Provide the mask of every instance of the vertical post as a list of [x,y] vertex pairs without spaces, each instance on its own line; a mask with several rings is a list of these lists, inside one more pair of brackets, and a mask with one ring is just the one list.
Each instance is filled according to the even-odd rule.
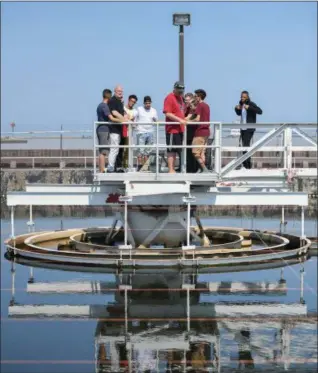
[[29,210],[30,219],[30,222],[33,222],[33,212],[32,205],[31,204],[29,208],[30,212]]
[[29,284],[34,283],[34,280],[33,267],[30,267],[30,273],[28,281]]
[[221,131],[222,133],[221,123],[216,123],[215,126],[215,172],[218,174],[220,174],[221,170]]
[[126,287],[124,291],[125,301],[125,334],[127,337],[128,331],[128,298],[127,289]]
[[304,268],[302,265],[300,272],[300,281],[301,279],[300,288],[300,303],[302,304],[306,303],[304,301],[304,277],[305,271],[304,273]]
[[283,133],[283,137],[284,155],[284,165],[283,165],[285,169],[289,169],[292,168],[292,152],[291,148],[292,144],[292,129],[290,128],[286,128]]
[[301,239],[305,239],[306,238],[305,233],[304,215],[304,206],[301,206]]
[[191,221],[191,206],[190,201],[188,201],[187,206],[187,245],[189,248],[190,244],[190,237]]
[[[133,171],[133,152],[134,148],[129,146],[128,149],[128,167],[129,171]],[[132,143],[129,145],[135,145],[133,144],[134,142],[132,130],[132,124],[130,123],[128,123],[128,137],[131,141]]]
[[281,216],[280,231],[280,233],[283,233],[285,230],[285,215],[284,206],[282,207]]
[[221,371],[221,339],[219,334],[217,337],[217,347],[218,345],[217,352],[217,359],[218,363],[216,364],[218,364],[217,369],[218,373],[222,372]]
[[28,231],[29,233],[34,231],[35,225],[33,219],[33,212],[32,205],[30,205],[29,208],[29,221],[27,223],[28,227]]
[[96,122],[93,122],[93,175],[95,181],[96,175]]
[[280,281],[284,281],[284,268],[281,268],[280,277]]
[[158,178],[159,170],[159,124],[157,121],[156,126],[156,178]]
[[12,280],[11,289],[11,300],[12,304],[14,302],[15,292],[15,261],[13,261],[11,267]]
[[63,125],[61,125],[60,141],[60,158],[62,158],[63,154],[63,131],[62,133],[63,129]]
[[187,156],[187,131],[185,127],[185,129],[183,139],[183,152],[182,150],[183,158],[182,173],[186,173]]
[[11,238],[14,239],[15,237],[14,222],[14,206],[11,206]]
[[191,288],[187,287],[187,315],[187,331],[189,334],[190,330],[190,289]]
[[125,200],[124,205],[124,245],[127,246],[128,238],[128,202],[129,201]]
[[179,27],[179,78],[180,82],[184,84],[184,27],[185,26],[181,25]]

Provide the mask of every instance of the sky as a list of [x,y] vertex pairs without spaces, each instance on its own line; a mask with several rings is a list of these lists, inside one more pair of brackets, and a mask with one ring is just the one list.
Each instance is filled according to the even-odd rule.
[[185,28],[185,78],[186,92],[201,88],[207,91],[207,102],[211,108],[211,121],[231,122],[237,119],[233,109],[238,102],[241,90],[249,90],[251,98],[264,110],[259,122],[317,122],[317,3],[212,3],[33,3],[1,3],[1,131],[11,131],[10,122],[16,122],[16,131],[47,130],[59,130],[61,125],[68,130],[91,129],[96,116],[96,108],[101,99],[102,90],[120,84],[124,86],[124,95],[136,94],[141,105],[143,96],[150,95],[161,119],[164,96],[171,91],[174,83],[178,78],[178,28],[172,25],[172,13],[177,12],[191,12],[191,26]]

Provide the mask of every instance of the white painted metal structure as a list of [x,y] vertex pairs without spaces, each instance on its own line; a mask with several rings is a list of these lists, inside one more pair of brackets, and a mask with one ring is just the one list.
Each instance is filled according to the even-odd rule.
[[[98,206],[123,204],[124,208],[120,218],[124,227],[124,243],[122,248],[130,248],[133,240],[127,223],[134,221],[132,214],[138,214],[138,212],[129,212],[128,206],[167,206],[166,219],[162,221],[162,229],[169,230],[169,227],[180,223],[184,230],[187,241],[185,248],[191,248],[190,235],[190,214],[191,206],[207,205],[212,206],[231,206],[235,205],[246,206],[301,206],[302,231],[300,236],[304,237],[304,207],[308,205],[308,193],[290,192],[290,184],[293,177],[317,177],[317,169],[292,169],[292,135],[294,131],[311,145],[310,150],[317,149],[316,141],[300,129],[315,128],[316,124],[256,124],[257,128],[272,129],[249,148],[246,154],[241,155],[222,168],[222,129],[235,126],[218,122],[210,122],[214,127],[214,142],[211,146],[214,153],[213,169],[212,173],[192,174],[186,174],[186,145],[182,145],[183,153],[181,164],[182,173],[171,174],[160,172],[160,149],[165,149],[166,145],[157,143],[153,146],[155,150],[155,172],[134,172],[132,150],[138,146],[129,144],[129,168],[127,173],[121,173],[101,174],[96,172],[96,166],[94,162],[94,185],[43,185],[39,184],[27,185],[25,192],[8,192],[7,197],[7,204],[11,207],[12,237],[15,237],[14,228],[14,207],[18,205],[29,205],[31,215],[33,205],[65,205]],[[284,144],[277,151],[283,151],[284,169],[262,170],[235,170],[243,162],[280,134],[284,135]],[[187,205],[187,212],[176,220],[169,207]],[[173,245],[180,241],[180,237],[175,237],[171,228],[171,233],[166,233],[166,244]],[[94,152],[101,146],[97,145],[95,129],[98,122],[94,122]],[[159,139],[159,126],[166,122],[157,122],[156,127],[157,139]],[[131,139],[133,139],[131,123],[128,123]],[[148,227],[150,232],[156,227],[159,223]],[[142,240],[151,242],[150,237],[143,237]],[[239,125],[242,129],[250,125]],[[147,220],[143,219],[142,224],[147,224]]]

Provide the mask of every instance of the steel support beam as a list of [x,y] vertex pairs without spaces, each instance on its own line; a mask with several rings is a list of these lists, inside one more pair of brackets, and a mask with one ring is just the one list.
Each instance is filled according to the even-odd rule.
[[305,140],[311,144],[315,147],[314,151],[317,151],[317,146],[318,146],[317,142],[312,139],[309,135],[300,129],[298,128],[293,128],[293,131],[303,138]]
[[[205,192],[194,191],[191,195],[196,199],[195,205],[222,206],[231,206],[235,205],[248,206],[308,206],[308,194],[301,192],[280,192],[274,191],[240,192],[236,191],[222,192],[218,192],[216,188],[207,189]],[[76,205],[81,206],[93,206],[118,205],[118,203],[105,203],[110,193],[100,192],[93,193],[89,192],[70,192],[57,189],[55,193],[49,192],[9,192],[7,195],[7,205],[11,207],[20,205],[27,206],[31,204],[34,206],[57,206],[61,205],[68,206]],[[134,197],[130,205],[162,205],[166,206],[183,205],[183,195],[181,194],[147,195]],[[14,235],[14,228],[11,234]]]
[[224,167],[222,168],[221,172],[221,176],[223,176],[230,172],[232,170],[233,170],[240,165],[247,159],[249,158],[255,153],[264,145],[268,143],[271,140],[282,133],[288,126],[287,124],[282,124],[279,128],[275,128],[273,129],[260,139],[254,143],[254,144],[247,153],[244,154],[240,157],[232,161]]

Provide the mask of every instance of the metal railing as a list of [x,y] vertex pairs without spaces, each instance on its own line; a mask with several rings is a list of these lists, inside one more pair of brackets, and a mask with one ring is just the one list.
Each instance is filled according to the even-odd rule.
[[[62,169],[69,170],[82,169],[93,170],[94,156],[47,156],[43,157],[37,156],[7,156],[1,157],[1,165],[2,169]],[[257,166],[261,161],[264,164],[269,164],[269,167],[278,167],[281,163],[281,159],[276,156],[253,156],[252,161],[253,168]],[[299,164],[305,162],[316,165],[311,167],[315,169],[318,165],[317,157],[297,156],[294,155],[292,160],[293,168],[299,168]],[[222,164],[225,165],[230,161],[237,158],[235,155],[222,155]],[[225,152],[236,151],[241,151],[243,148],[235,147],[225,147],[221,150]],[[264,147],[261,151],[263,152],[270,151],[276,151],[276,147]],[[137,156],[134,156],[134,164],[138,164]],[[98,166],[98,158],[95,159]]]
[[[213,136],[213,141],[205,146],[206,149],[211,151],[213,162],[212,169],[219,175],[227,173],[241,164],[257,151],[274,151],[283,153],[283,168],[288,169],[293,168],[293,162],[292,157],[294,151],[312,151],[317,152],[317,143],[311,136],[299,129],[317,129],[317,123],[271,123],[245,124],[212,122],[191,122],[191,125],[209,125],[214,127]],[[155,141],[154,145],[138,145],[134,143],[133,128],[137,124],[133,122],[118,123],[100,122],[94,122],[94,132],[93,136],[94,146],[94,155],[99,148],[124,148],[128,149],[128,171],[134,171],[133,153],[133,149],[150,148],[155,150],[156,168],[155,174],[160,173],[159,161],[160,149],[166,149],[168,145],[159,143],[159,127],[174,124],[179,125],[178,122],[158,122],[154,123],[141,123],[144,124],[150,124],[154,125]],[[225,129],[234,129],[232,128],[245,129],[251,128],[262,129],[271,129],[271,131],[266,132],[264,136],[249,147],[222,147],[222,131]],[[128,145],[98,145],[97,138],[97,125],[119,125],[117,126],[128,125],[128,138],[133,142]],[[203,145],[187,145],[187,135],[184,130],[183,145],[172,145],[176,149],[181,149],[182,153],[181,160],[181,173],[186,173],[187,153],[187,148],[201,148]],[[247,152],[233,160],[230,164],[222,168],[222,151],[228,151]],[[312,146],[304,146],[292,147],[292,140],[294,132],[301,137],[307,142]],[[266,143],[283,134],[282,146],[277,146],[265,147]],[[97,173],[97,165],[95,160],[94,165],[94,177]]]
[[[75,140],[77,143],[82,140],[90,140],[85,146],[88,151],[92,141],[95,146],[91,147],[88,155],[63,155],[63,146],[54,150],[61,155],[45,155],[55,151],[48,146],[48,152],[41,156],[6,155],[1,157],[1,168],[18,168],[26,169],[27,164],[30,164],[30,168],[41,169],[51,168],[55,169],[77,169],[81,167],[89,169],[93,168],[95,175],[98,158],[93,156],[99,147],[96,136],[96,126],[101,122],[94,122],[94,130],[35,131],[7,133],[1,133],[2,136],[9,135],[13,138],[18,137],[22,137],[29,140],[48,140],[57,139],[61,140],[61,136],[65,139]],[[295,168],[300,167],[301,160],[305,160],[313,168],[317,168],[317,160],[316,156],[303,156],[295,153],[302,152],[317,152],[317,141],[301,130],[306,129],[315,130],[315,137],[317,130],[317,124],[313,123],[289,123],[284,130],[276,136],[279,141],[279,145],[274,146],[269,144],[264,144],[257,149],[257,153],[262,152],[275,152],[280,155],[275,157],[258,155],[254,153],[252,160],[254,167],[260,164],[260,160],[269,164],[276,159],[276,166],[281,165],[285,168]],[[250,150],[253,145],[249,147],[222,145],[230,138],[234,138],[230,134],[232,129],[256,127],[256,131],[254,135],[254,139],[267,134],[269,129],[279,128],[284,125],[279,123],[265,124],[262,123],[245,125],[236,123],[230,123],[210,122],[211,126],[217,127],[214,136],[215,142],[206,147],[220,156],[216,160],[221,168],[227,165],[229,160],[233,161],[238,158],[230,154],[223,154],[226,152],[231,152],[240,154],[244,151]],[[156,155],[166,149],[163,127],[166,123],[164,122],[158,122],[157,124],[151,123],[155,126],[154,130],[156,141],[152,147]],[[137,123],[127,123],[129,127],[129,135],[133,142],[129,145],[130,163],[133,167],[137,162],[137,157],[133,153],[135,149],[145,147],[149,148],[151,146],[143,146],[135,144],[135,138],[133,134],[132,124],[135,125]],[[184,153],[182,172],[185,172],[184,165],[186,162],[186,149],[195,147],[191,145],[186,145],[186,135],[184,138],[184,145],[180,146]],[[293,138],[296,140],[301,139],[307,142],[309,146],[293,146]],[[158,162],[160,157],[156,156],[156,170],[158,170]],[[5,154],[6,150],[3,147],[2,154]],[[83,150],[83,144],[78,147]],[[120,146],[124,149],[128,146]],[[66,146],[67,150],[71,149]],[[235,141],[239,142],[238,138]],[[28,147],[30,148],[30,141]],[[11,150],[7,148],[10,153]]]

